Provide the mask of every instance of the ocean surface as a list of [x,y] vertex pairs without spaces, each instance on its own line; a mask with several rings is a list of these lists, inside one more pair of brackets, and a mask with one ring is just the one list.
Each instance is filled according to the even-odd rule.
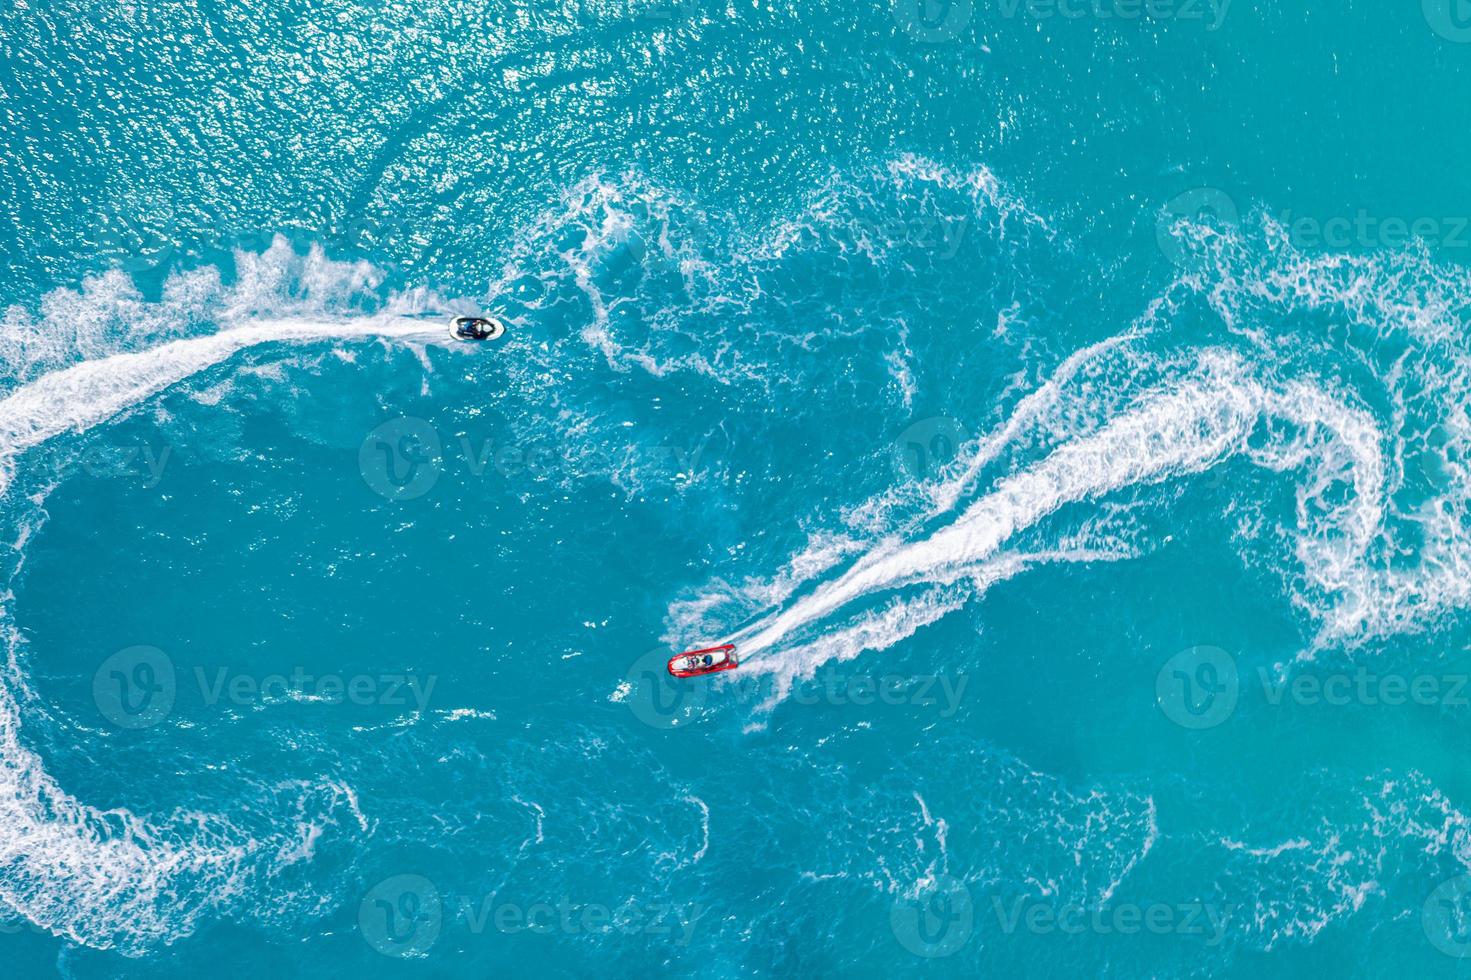
[[[964,977],[1471,976],[1471,100],[1471,21],[1457,0],[1268,3],[1257,0],[894,0],[874,3],[651,0],[365,3],[342,0],[0,0],[0,976],[7,978]],[[742,668],[694,683],[663,675],[671,653],[731,641]],[[509,335],[494,345],[451,343],[445,318],[484,310],[506,317]]]

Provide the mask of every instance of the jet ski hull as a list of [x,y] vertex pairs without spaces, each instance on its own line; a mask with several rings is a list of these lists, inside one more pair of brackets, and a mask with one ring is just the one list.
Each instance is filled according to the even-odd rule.
[[[668,670],[671,675],[678,678],[693,678],[736,669],[740,664],[735,655],[735,645],[728,644],[721,646],[699,650],[688,651],[672,657],[668,664]],[[688,658],[710,655],[713,661],[708,665],[690,666]]]
[[503,321],[494,317],[481,317],[459,316],[450,320],[449,331],[452,339],[462,342],[480,342],[497,340],[506,333],[506,327]]

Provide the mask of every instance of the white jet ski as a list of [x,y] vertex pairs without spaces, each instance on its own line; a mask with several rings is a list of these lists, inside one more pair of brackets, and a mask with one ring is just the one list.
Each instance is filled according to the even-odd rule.
[[495,317],[458,316],[453,318],[450,324],[450,332],[453,339],[464,342],[480,342],[497,340],[505,334],[507,329],[503,321]]

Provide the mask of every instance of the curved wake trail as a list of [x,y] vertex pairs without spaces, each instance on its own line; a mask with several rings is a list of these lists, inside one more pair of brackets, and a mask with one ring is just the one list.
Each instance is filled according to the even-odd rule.
[[[127,810],[98,810],[71,797],[45,772],[41,758],[20,739],[20,711],[13,691],[0,682],[0,911],[17,915],[77,943],[135,953],[190,932],[202,911],[227,901],[243,889],[250,845],[232,839],[227,822],[196,813],[177,834],[151,826]],[[0,401],[0,495],[11,485],[18,456],[62,433],[84,431],[243,350],[265,344],[377,338],[428,340],[445,335],[437,322],[400,317],[373,317],[350,319],[274,319],[171,342],[147,350],[92,359],[39,377]],[[16,654],[17,634],[9,629],[9,680],[22,685]]]
[[40,377],[0,401],[0,494],[6,490],[13,475],[14,459],[22,452],[66,431],[81,432],[109,419],[134,404],[223,361],[246,348],[274,342],[306,342],[325,339],[433,337],[442,333],[438,325],[408,317],[329,320],[283,319],[266,321],[172,342],[148,350],[88,360]]
[[[1351,502],[1328,516],[1320,534],[1306,535],[1298,550],[1311,579],[1328,589],[1346,585],[1382,522],[1385,463],[1374,419],[1305,382],[1273,386],[1248,377],[1245,366],[1231,356],[1207,355],[1199,376],[1151,393],[1089,435],[1065,443],[1035,465],[1003,478],[950,524],[919,540],[886,539],[856,560],[846,571],[780,610],[736,632],[724,641],[736,644],[759,671],[808,675],[827,658],[849,659],[859,648],[882,649],[965,603],[962,595],[947,589],[968,580],[980,588],[1021,568],[997,554],[1009,540],[1060,508],[1129,487],[1202,472],[1236,455],[1247,454],[1260,466],[1280,470],[1307,464],[1319,467],[1319,482],[1347,477],[1352,484]],[[859,601],[891,590],[924,585],[927,591],[912,602],[898,602],[852,629],[834,632],[798,649],[790,642],[798,631],[823,624]],[[1253,448],[1250,440],[1260,424],[1283,422],[1297,434]],[[980,465],[974,463],[938,497],[941,505],[973,478]],[[995,447],[984,441],[977,450],[981,464],[994,456]]]
[[932,505],[929,517],[937,517],[951,510],[963,495],[968,492],[985,467],[1029,425],[1058,403],[1067,385],[1073,381],[1085,366],[1099,359],[1102,355],[1135,339],[1137,334],[1125,333],[1083,348],[1068,356],[1042,385],[1021,399],[1016,409],[999,429],[982,440],[962,471],[952,479],[947,480],[930,490]]

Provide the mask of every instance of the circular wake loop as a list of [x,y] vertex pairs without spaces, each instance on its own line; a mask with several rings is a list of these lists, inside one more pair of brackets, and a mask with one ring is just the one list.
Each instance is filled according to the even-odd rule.
[[[22,741],[19,693],[26,693],[18,630],[9,618],[10,596],[3,597],[9,665],[0,688],[0,909],[77,943],[136,955],[192,932],[207,914],[226,911],[248,891],[262,864],[276,860],[280,844],[257,840],[218,815],[188,814],[162,821],[146,821],[125,809],[100,811],[67,794],[46,771],[41,758]],[[158,341],[157,331],[144,331],[140,349],[110,352],[59,366],[55,355],[41,369],[0,398],[0,497],[10,490],[23,455],[62,434],[85,432],[247,349],[273,345],[390,339],[412,343],[439,342],[445,338],[444,322],[397,315],[343,316],[321,301],[281,302],[282,283],[294,276],[319,287],[335,273],[346,295],[361,282],[361,269],[329,262],[319,255],[294,256],[282,242],[263,257],[239,256],[247,269],[240,285],[217,295],[219,321],[234,324],[209,334]],[[82,297],[68,293],[51,304],[70,313]],[[146,321],[153,326],[176,319],[156,310]],[[59,323],[28,324],[38,333],[59,329]],[[251,314],[275,299],[275,315]],[[117,285],[105,278],[90,285],[103,292]]]

